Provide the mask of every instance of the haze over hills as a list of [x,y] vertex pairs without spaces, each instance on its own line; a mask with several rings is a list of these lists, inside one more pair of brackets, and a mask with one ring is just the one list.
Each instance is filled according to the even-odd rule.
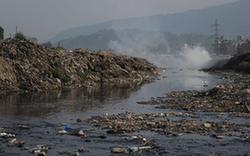
[[151,16],[147,17],[131,18],[118,20],[108,21],[106,22],[88,26],[84,26],[70,29],[60,33],[54,38],[50,41],[54,42],[62,40],[69,38],[73,38],[80,35],[89,35],[98,31],[105,29],[112,29],[116,30],[129,29],[137,29],[147,31],[169,32],[181,34],[182,33],[188,33],[203,34],[207,35],[212,33],[212,29],[211,26],[215,19],[218,19],[221,26],[221,30],[224,34],[229,36],[242,35],[250,35],[250,22],[249,18],[250,10],[250,0],[241,0],[236,2],[214,7],[207,8],[198,10],[193,10],[181,13],[174,14],[160,15]]
[[184,44],[193,45],[198,45],[209,49],[210,44],[212,40],[211,36],[206,35],[188,34],[179,34],[179,35],[172,33],[150,31],[145,31],[137,29],[128,29],[120,30],[108,29],[104,29],[97,32],[93,33],[89,35],[82,35],[75,37],[66,39],[59,42],[63,47],[71,49],[80,48],[88,48],[94,50],[113,50],[122,52],[127,51],[145,51],[161,53],[167,53],[171,51],[175,52],[176,51],[180,51]]

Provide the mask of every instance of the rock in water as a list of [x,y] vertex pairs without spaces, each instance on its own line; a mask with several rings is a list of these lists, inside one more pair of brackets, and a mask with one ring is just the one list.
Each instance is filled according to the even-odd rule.
[[211,128],[212,125],[209,123],[204,123],[204,127],[209,128]]
[[113,147],[112,149],[111,147],[111,152],[114,153],[127,153],[127,149],[122,147]]

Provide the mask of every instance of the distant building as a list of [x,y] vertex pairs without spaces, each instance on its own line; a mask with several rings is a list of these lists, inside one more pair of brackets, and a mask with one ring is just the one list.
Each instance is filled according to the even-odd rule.
[[4,30],[0,25],[0,40],[4,39]]
[[237,53],[239,54],[243,54],[249,52],[250,52],[250,40],[248,39],[245,40],[240,42],[237,46]]
[[250,39],[248,37],[242,36],[238,36],[234,39],[224,39],[224,38],[222,35],[218,40],[218,46],[217,53],[215,54],[228,55],[234,55],[243,54],[249,52],[250,52]]
[[236,47],[235,42],[233,40],[229,40],[223,39],[222,41],[221,39],[218,50],[220,53],[220,54],[225,55],[234,55],[236,53],[236,49],[235,51]]

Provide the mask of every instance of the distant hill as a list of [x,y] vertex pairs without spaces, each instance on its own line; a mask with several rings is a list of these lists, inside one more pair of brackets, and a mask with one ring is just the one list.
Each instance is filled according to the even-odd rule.
[[136,29],[117,30],[109,29],[104,29],[90,35],[83,35],[59,41],[63,47],[71,49],[80,48],[87,48],[93,50],[106,50],[125,51],[129,51],[133,49],[133,51],[142,51],[164,53],[169,53],[177,51],[180,51],[184,44],[195,45],[199,45],[209,50],[212,40],[211,36],[206,35],[188,34],[180,34],[168,33],[152,32],[144,31]]
[[160,15],[151,16],[147,17],[131,18],[118,20],[108,21],[106,22],[88,26],[84,26],[70,29],[60,33],[54,38],[50,41],[54,42],[82,35],[86,36],[104,29],[112,29],[116,30],[129,29],[138,29],[148,31],[168,32],[181,34],[182,33],[208,34],[210,34],[213,32],[211,26],[215,19],[218,19],[221,26],[221,30],[223,34],[228,35],[250,35],[250,21],[249,17],[250,13],[250,0],[241,0],[236,2],[208,8],[197,10],[193,10],[181,13],[174,14]]
[[74,37],[59,41],[62,46],[69,49],[82,48],[86,48],[94,50],[98,50],[100,49],[105,50],[109,49],[109,42],[112,40],[119,40],[119,39],[114,30],[101,30],[97,32],[90,35],[82,35]]

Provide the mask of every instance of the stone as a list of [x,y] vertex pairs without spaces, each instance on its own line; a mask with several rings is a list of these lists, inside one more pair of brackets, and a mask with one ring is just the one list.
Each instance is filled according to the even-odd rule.
[[211,128],[212,125],[209,123],[204,123],[204,125],[203,123],[204,127],[209,128]]
[[127,153],[127,149],[122,147],[112,147],[111,149],[111,153]]

